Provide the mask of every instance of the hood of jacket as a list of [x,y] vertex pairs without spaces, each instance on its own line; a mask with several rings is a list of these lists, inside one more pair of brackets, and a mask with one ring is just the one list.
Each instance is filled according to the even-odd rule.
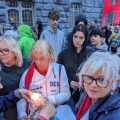
[[87,17],[86,18],[85,14],[81,13],[76,17],[75,24],[76,25],[81,21],[83,21],[85,24],[86,26],[88,24]]
[[109,32],[108,31],[108,27],[106,26],[105,25],[102,29],[102,30],[105,29],[107,31],[105,33]]
[[50,26],[49,26],[45,29],[51,32],[52,34],[56,34],[58,30],[58,28],[55,29],[57,30],[52,30]]
[[32,36],[31,30],[30,26],[23,24],[18,27],[18,32],[20,36],[20,38],[24,37],[28,37],[31,38]]

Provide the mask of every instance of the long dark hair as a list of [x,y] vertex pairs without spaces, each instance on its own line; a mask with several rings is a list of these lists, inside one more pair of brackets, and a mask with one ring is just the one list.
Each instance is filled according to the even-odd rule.
[[[85,40],[83,44],[83,49],[82,49],[83,51],[86,47],[87,41],[88,32],[86,26],[82,24],[78,24],[80,25],[76,25],[73,29],[72,34],[72,39],[73,39],[73,35],[78,31],[83,32],[84,36],[85,36]],[[73,40],[72,41],[72,49],[76,50],[75,46],[73,44]]]
[[41,21],[39,20],[35,23],[38,25],[38,29],[37,27],[38,30],[37,35],[39,40],[41,34],[43,30],[43,25]]

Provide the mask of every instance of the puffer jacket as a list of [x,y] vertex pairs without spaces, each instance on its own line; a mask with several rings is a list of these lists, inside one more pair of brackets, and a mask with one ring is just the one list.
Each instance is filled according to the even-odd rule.
[[[100,100],[90,107],[89,115],[89,119],[87,120],[120,120],[120,86],[117,86],[117,87],[114,93],[113,94],[112,96],[111,93],[111,92],[107,94],[104,98],[100,99]],[[78,103],[77,102],[76,108],[76,112],[79,109],[80,105],[87,94],[85,91],[81,96]]]
[[35,41],[32,37],[32,35],[30,26],[22,24],[22,26],[21,24],[18,28],[18,32],[20,36],[20,40],[19,38],[18,43],[21,49],[22,55],[28,57],[29,53],[29,52],[31,48],[35,42]]

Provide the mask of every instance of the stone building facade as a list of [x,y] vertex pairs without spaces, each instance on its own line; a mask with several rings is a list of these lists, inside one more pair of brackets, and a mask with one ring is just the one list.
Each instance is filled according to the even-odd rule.
[[54,8],[60,11],[61,15],[61,17],[59,21],[59,25],[61,28],[65,33],[66,35],[74,26],[74,22],[77,15],[81,12],[82,12],[87,15],[88,21],[89,22],[90,22],[94,20],[97,24],[101,24],[103,3],[104,3],[103,0],[17,0],[0,0],[0,22],[3,26],[5,23],[9,23],[9,21],[10,17],[14,17],[17,23],[25,23],[31,26],[35,26],[36,21],[39,19],[43,22],[44,25],[49,25],[47,16],[50,9]]

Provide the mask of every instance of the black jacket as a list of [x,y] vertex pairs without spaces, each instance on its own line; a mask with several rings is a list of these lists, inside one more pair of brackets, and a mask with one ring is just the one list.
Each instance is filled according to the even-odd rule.
[[[77,77],[76,76],[77,71],[79,66],[90,56],[93,51],[92,49],[87,49],[85,46],[85,49],[84,49],[78,54],[76,50],[74,49],[66,49],[61,52],[58,57],[58,61],[56,61],[60,64],[63,64],[65,67],[68,78],[69,83],[69,85],[72,80],[73,80],[77,82],[79,81]],[[78,89],[73,96],[75,102],[77,102],[79,98],[80,94]],[[72,90],[74,89],[70,88],[71,93],[74,91]]]
[[109,31],[107,26],[105,26],[101,29],[103,30],[103,29],[107,30],[105,32],[105,37],[107,45],[109,45],[108,40],[110,36],[112,33],[110,30]]
[[2,90],[1,88],[0,91],[0,95],[5,95],[10,94],[8,93],[18,88],[19,86],[19,82],[22,75],[25,71],[29,67],[31,63],[27,58],[23,58],[23,63],[22,67],[18,67],[15,65],[11,67],[9,67],[5,66],[0,60],[1,68],[0,75],[1,79],[1,83],[3,86]]

